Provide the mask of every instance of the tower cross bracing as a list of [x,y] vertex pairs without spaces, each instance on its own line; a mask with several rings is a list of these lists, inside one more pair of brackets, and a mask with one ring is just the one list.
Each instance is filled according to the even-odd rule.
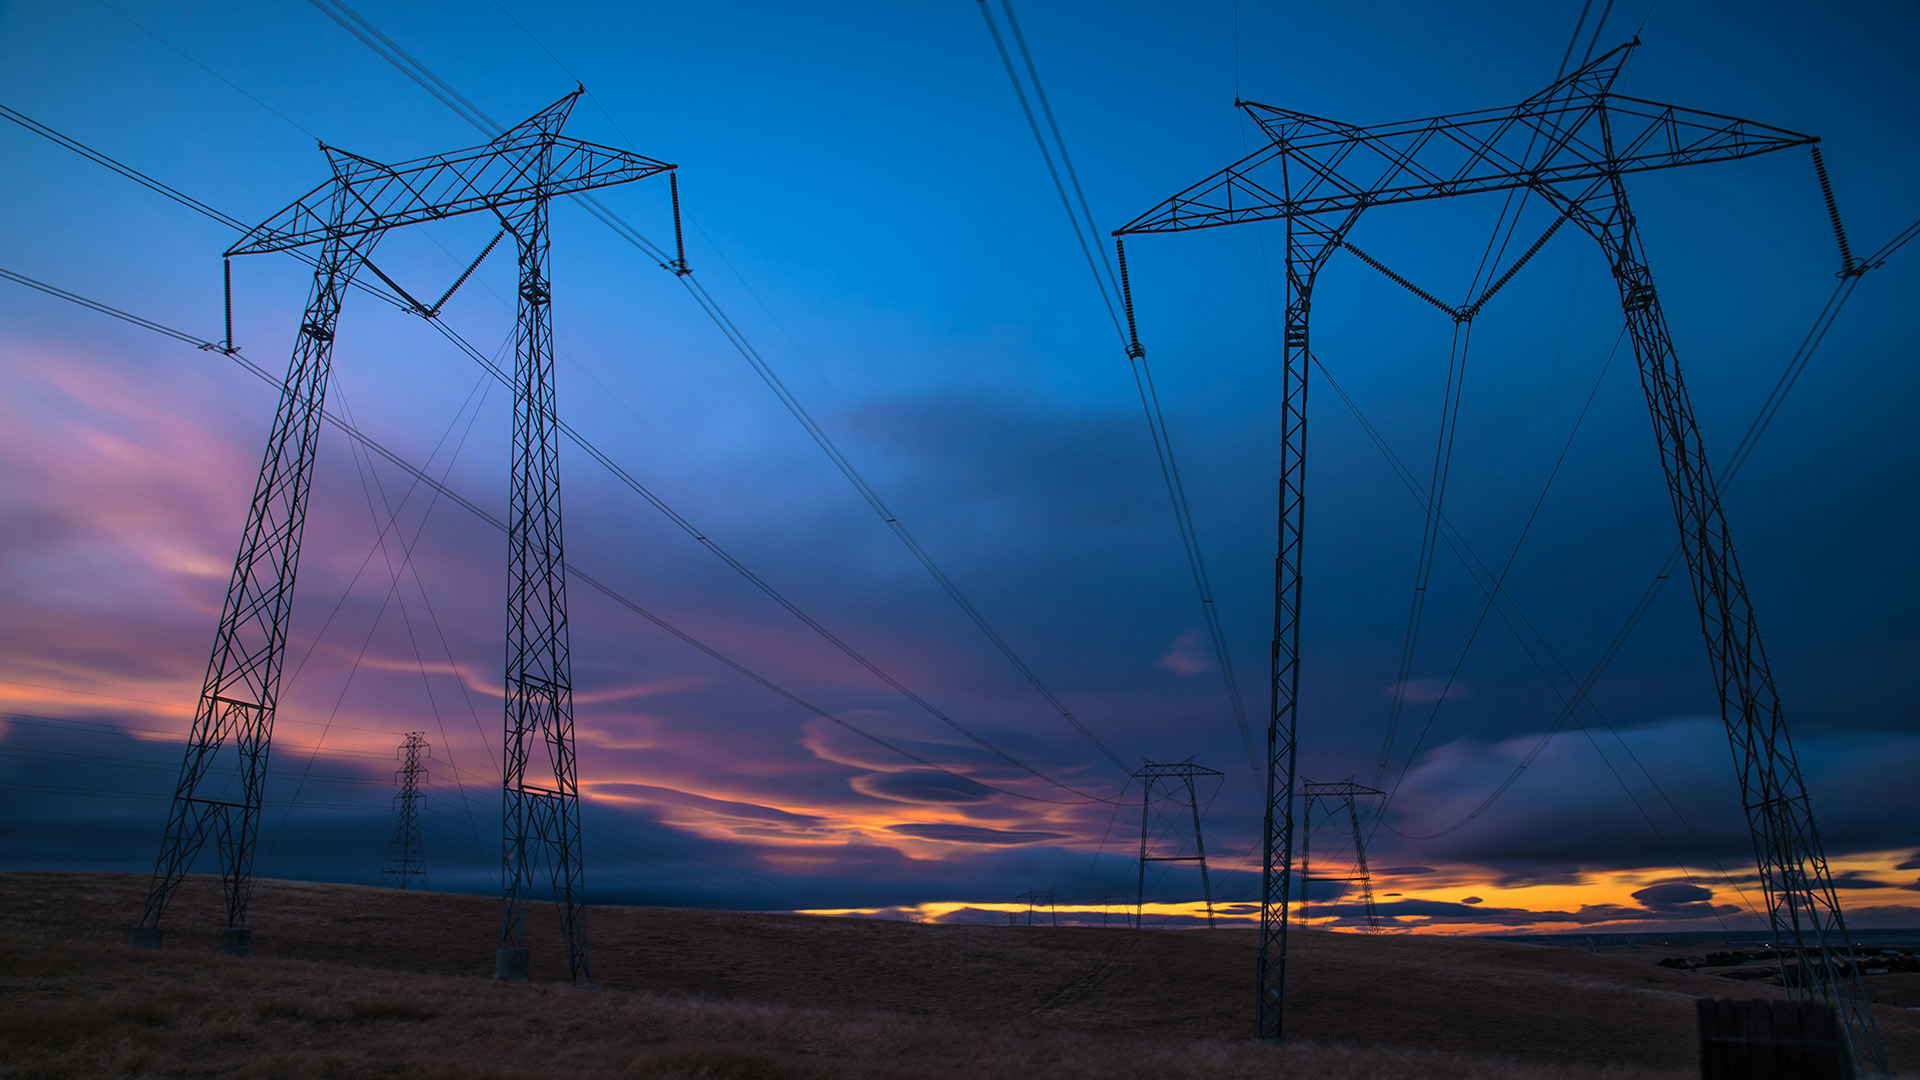
[[[1202,831],[1196,781],[1199,776],[1225,777],[1220,771],[1196,765],[1191,757],[1179,763],[1155,763],[1142,759],[1142,767],[1131,775],[1142,784],[1142,811],[1134,921],[1136,928],[1142,925],[1148,863],[1191,862],[1197,864],[1209,928],[1215,925],[1210,880]],[[1164,788],[1172,799],[1178,799],[1178,793],[1184,791],[1192,825],[1193,847],[1189,854],[1184,848],[1173,854],[1154,848],[1151,842],[1151,810],[1155,788]]]
[[1268,221],[1283,223],[1286,241],[1279,501],[1260,943],[1254,1030],[1262,1038],[1282,1037],[1296,784],[1310,306],[1315,278],[1366,210],[1378,206],[1522,189],[1545,200],[1599,244],[1609,259],[1637,359],[1753,840],[1771,928],[1792,993],[1838,1006],[1862,1064],[1885,1069],[1878,1033],[1859,985],[1845,923],[1711,471],[1623,181],[1633,173],[1749,157],[1818,143],[1812,136],[1742,119],[1619,95],[1612,87],[1637,39],[1591,62],[1514,106],[1370,126],[1354,125],[1253,102],[1237,103],[1268,137],[1268,145],[1168,199],[1114,233],[1118,237]]
[[426,882],[424,840],[419,807],[424,798],[419,786],[428,773],[422,758],[430,751],[423,732],[407,732],[397,752],[403,764],[395,773],[400,788],[394,797],[396,823],[382,871],[382,880],[405,891],[417,881],[423,888]]
[[[558,461],[558,417],[554,394],[547,221],[550,198],[672,172],[674,165],[560,135],[581,89],[480,146],[391,165],[322,144],[334,176],[243,236],[226,256],[319,248],[312,288],[249,511],[154,874],[134,942],[157,947],[166,906],[207,839],[217,841],[226,906],[225,947],[243,953],[258,820],[295,578],[335,332],[344,290],[363,265],[390,229],[471,213],[490,213],[516,241],[519,257],[513,448],[510,485],[502,906],[497,975],[526,978],[525,909],[538,863],[545,862],[565,929],[570,977],[588,978]],[[232,757],[239,791],[209,782],[216,762]]]
[[[1365,852],[1365,841],[1356,802],[1362,798],[1380,798],[1383,791],[1348,781],[1321,783],[1302,780],[1301,866],[1298,889],[1301,923],[1306,925],[1310,900],[1310,886],[1314,881],[1336,882],[1359,887],[1366,932],[1378,933],[1381,928]],[[1344,809],[1351,838],[1353,857],[1350,872],[1345,874],[1311,873],[1310,849],[1316,805],[1332,804],[1336,816]]]

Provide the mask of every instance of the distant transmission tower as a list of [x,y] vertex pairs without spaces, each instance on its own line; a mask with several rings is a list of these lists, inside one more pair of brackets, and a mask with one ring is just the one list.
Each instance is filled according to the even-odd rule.
[[[1239,104],[1269,139],[1267,145],[1173,196],[1115,232],[1116,236],[1186,231],[1262,221],[1283,223],[1286,261],[1279,447],[1280,477],[1260,946],[1255,995],[1255,1036],[1282,1038],[1294,837],[1305,509],[1310,308],[1317,274],[1337,252],[1349,252],[1461,323],[1469,322],[1564,222],[1574,224],[1605,251],[1635,354],[1732,752],[1783,977],[1792,996],[1833,1003],[1844,1016],[1855,1053],[1865,1068],[1886,1071],[1884,1051],[1863,990],[1845,922],[1711,469],[1625,187],[1629,174],[1743,158],[1817,143],[1817,138],[1755,122],[1617,95],[1612,88],[1636,38],[1512,106],[1361,127],[1249,101]],[[1377,207],[1479,194],[1528,192],[1559,213],[1554,224],[1473,300],[1454,308],[1358,250],[1350,235],[1363,214]],[[1117,252],[1132,352],[1139,347],[1123,247]],[[1828,205],[1847,276],[1866,272],[1847,247],[1836,207]],[[1813,162],[1825,188],[1826,174],[1816,149]]]
[[[1314,881],[1339,882],[1359,886],[1368,933],[1379,933],[1380,926],[1365,853],[1363,835],[1356,806],[1357,797],[1382,797],[1382,791],[1347,781],[1335,783],[1317,783],[1303,780],[1303,813],[1300,882],[1300,920],[1303,926],[1307,923],[1310,899],[1310,883]],[[1310,867],[1310,848],[1313,831],[1313,816],[1316,802],[1337,804],[1345,809],[1350,830],[1354,858],[1348,873],[1312,875]]]
[[[1154,862],[1197,862],[1209,927],[1213,927],[1214,919],[1209,876],[1198,808],[1196,776],[1224,777],[1222,772],[1195,765],[1190,757],[1181,763],[1159,764],[1143,760],[1141,769],[1131,775],[1142,784],[1142,816],[1137,893],[1135,899],[1135,927],[1140,926],[1145,890],[1147,864]],[[1191,815],[1193,846],[1193,854],[1151,854],[1150,849],[1150,817],[1155,785],[1164,785],[1171,794],[1175,789],[1184,788]]]
[[394,798],[397,820],[382,872],[382,881],[404,890],[416,882],[423,887],[426,883],[424,843],[418,807],[424,797],[419,787],[427,772],[421,761],[429,749],[422,732],[407,732],[397,752],[404,765],[395,773],[400,787]]
[[1113,893],[1102,896],[1099,901],[1102,908],[1102,928],[1108,927],[1110,915],[1114,907],[1120,907],[1123,918],[1123,924],[1137,928],[1137,920],[1130,917],[1126,909],[1135,905],[1135,897],[1124,894]]
[[[496,976],[526,980],[525,909],[538,863],[545,861],[561,913],[571,978],[588,977],[560,493],[548,268],[548,206],[550,199],[669,172],[676,166],[559,135],[582,89],[480,146],[390,166],[323,144],[333,177],[240,239],[226,256],[317,248],[313,283],[249,511],[154,875],[134,944],[157,948],[166,905],[208,838],[219,846],[227,912],[222,951],[247,952],[246,912],[264,779],[298,561],[338,317],[346,290],[363,267],[423,316],[435,317],[452,289],[431,307],[415,299],[370,261],[371,252],[389,230],[475,212],[491,218],[517,240],[519,273],[509,513],[502,924],[496,954]],[[493,247],[491,242],[453,285],[457,288]]]
[[1018,902],[1023,902],[1027,905],[1026,916],[1026,925],[1032,926],[1035,911],[1041,907],[1046,907],[1050,916],[1052,925],[1058,926],[1056,905],[1061,901],[1052,888],[1045,890],[1031,890],[1014,898]]

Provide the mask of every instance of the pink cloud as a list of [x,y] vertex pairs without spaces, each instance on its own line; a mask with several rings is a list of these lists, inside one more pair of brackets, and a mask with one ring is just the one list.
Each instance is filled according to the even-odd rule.
[[1158,662],[1159,667],[1182,676],[1192,676],[1212,669],[1214,663],[1201,652],[1200,633],[1196,630],[1184,634],[1175,640],[1169,650]]

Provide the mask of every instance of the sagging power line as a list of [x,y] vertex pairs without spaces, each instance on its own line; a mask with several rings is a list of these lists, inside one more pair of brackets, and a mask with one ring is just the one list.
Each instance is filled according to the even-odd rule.
[[[859,495],[930,576],[1019,674],[1077,733],[1116,768],[1124,772],[1128,766],[1060,698],[957,585],[883,499],[790,389],[688,266],[677,225],[675,253],[670,255],[617,214],[587,193],[572,195],[591,215],[676,278]],[[499,125],[431,70],[400,47],[341,0],[310,0],[311,4],[382,59],[481,132],[490,136],[498,134]]]
[[[1018,757],[927,701],[815,619],[717,543],[709,533],[690,522],[563,418],[559,420],[559,431],[679,528],[813,631],[927,713],[1005,763],[1075,797],[1072,801],[1116,802],[1120,795],[1102,796],[1066,782]],[[241,221],[13,110],[0,106],[0,114],[44,137],[243,234],[248,229]],[[401,310],[420,317],[502,386],[513,387],[513,378],[432,310],[412,299],[396,284],[390,292],[355,276],[348,284]],[[0,270],[14,281],[211,351],[237,354],[231,343],[231,327],[226,342],[212,343],[21,275]],[[773,684],[735,664],[652,616],[622,596],[613,599],[769,689]],[[1047,802],[1060,801],[1018,792],[971,778],[965,778],[988,789],[1028,801]],[[951,773],[948,767],[930,765],[923,756],[909,754],[887,741],[878,744],[917,763]],[[876,738],[838,718],[834,720],[873,742]],[[289,253],[312,265],[314,257],[301,249]],[[799,699],[778,688],[774,691],[799,704]],[[831,719],[833,715],[805,706]]]
[[[1250,769],[1259,772],[1259,762],[1231,654],[1170,435],[1145,352],[1133,330],[1133,316],[1124,285],[1127,274],[1123,247],[1116,252],[1118,264],[1109,258],[1035,64],[1009,0],[1000,1],[1011,34],[1018,47],[1031,88],[1052,138],[1043,133],[992,11],[991,0],[977,2],[1079,246],[1129,362],[1209,636],[1209,640]],[[1125,307],[1127,326],[1123,331],[1116,307]],[[1061,178],[1063,169],[1074,193],[1071,199]]]

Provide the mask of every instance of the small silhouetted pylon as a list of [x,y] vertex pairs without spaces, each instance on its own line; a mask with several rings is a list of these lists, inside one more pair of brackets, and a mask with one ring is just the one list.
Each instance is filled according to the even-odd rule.
[[[1377,933],[1381,930],[1364,849],[1364,842],[1356,806],[1356,798],[1382,796],[1380,790],[1356,784],[1350,779],[1336,783],[1304,782],[1304,821],[1302,833],[1302,853],[1300,874],[1301,920],[1304,926],[1307,919],[1310,883],[1315,880],[1344,882],[1359,886],[1368,933]],[[1310,848],[1313,830],[1313,814],[1316,801],[1343,805],[1351,831],[1353,862],[1350,873],[1313,875],[1310,871]]]
[[419,806],[424,796],[419,788],[427,773],[422,761],[429,748],[421,732],[408,732],[396,753],[403,763],[395,774],[400,789],[394,797],[396,824],[382,872],[382,882],[403,889],[426,884],[426,874],[423,835],[420,821]]
[[1115,906],[1120,907],[1123,920],[1123,926],[1137,928],[1137,920],[1131,917],[1126,909],[1134,903],[1135,898],[1125,894],[1112,893],[1101,897],[1099,901],[1102,908],[1102,928],[1108,927],[1110,913]]
[[[1140,927],[1145,892],[1147,864],[1151,862],[1197,861],[1209,928],[1214,927],[1214,914],[1198,805],[1196,778],[1202,776],[1224,777],[1221,772],[1195,765],[1191,757],[1182,762],[1170,764],[1155,763],[1142,759],[1142,769],[1131,775],[1142,783],[1142,811],[1137,894],[1135,898],[1135,927]],[[1193,832],[1192,854],[1155,854],[1150,851],[1150,823],[1153,794],[1157,784],[1163,784],[1170,793],[1176,788],[1184,788],[1189,806]]]
[[1035,889],[1014,898],[1018,902],[1027,903],[1026,918],[1026,925],[1032,926],[1035,910],[1043,906],[1048,910],[1052,925],[1058,926],[1056,906],[1059,902],[1059,897],[1052,889],[1040,890]]

